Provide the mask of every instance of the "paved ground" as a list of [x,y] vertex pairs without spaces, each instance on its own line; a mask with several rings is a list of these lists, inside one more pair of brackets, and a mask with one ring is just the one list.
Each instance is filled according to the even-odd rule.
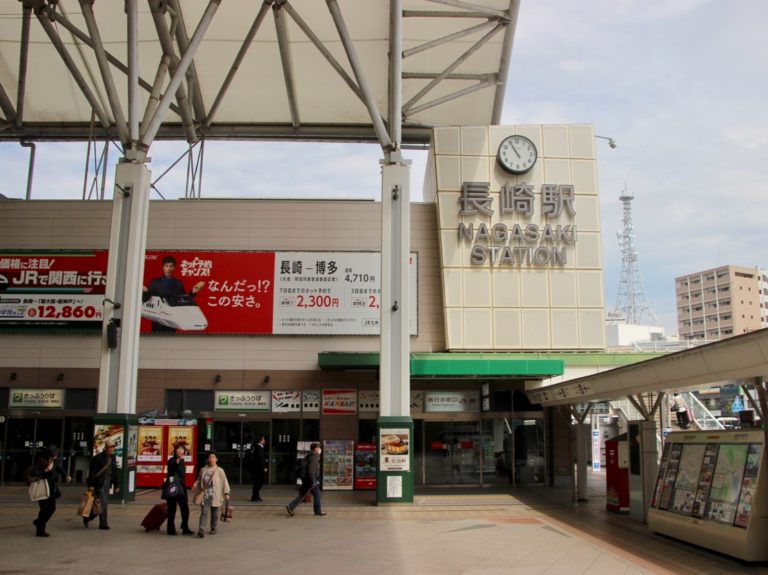
[[[143,532],[138,523],[157,499],[158,492],[145,491],[130,505],[111,507],[112,531],[86,530],[74,512],[81,488],[66,488],[50,527],[51,539],[34,538],[32,523],[37,507],[26,501],[23,487],[0,487],[0,574],[29,573],[76,573],[143,574],[176,572],[209,573],[312,573],[317,575],[378,574],[450,575],[545,574],[639,574],[662,573],[697,574],[768,574],[768,565],[749,565],[678,542],[650,534],[645,527],[627,517],[605,513],[598,482],[588,504],[572,505],[567,493],[541,488],[502,492],[482,490],[435,490],[418,497],[416,506],[404,508],[377,508],[370,493],[325,493],[324,508],[330,515],[321,519],[313,516],[311,505],[300,506],[294,518],[288,518],[283,507],[292,491],[278,488],[265,489],[265,504],[250,504],[245,489],[235,491],[235,520],[221,525],[219,534],[202,539]],[[192,518],[195,523],[200,511],[192,510]]]

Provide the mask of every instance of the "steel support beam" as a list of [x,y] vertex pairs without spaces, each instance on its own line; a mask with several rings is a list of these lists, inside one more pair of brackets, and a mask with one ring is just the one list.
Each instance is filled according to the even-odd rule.
[[[68,19],[63,16],[49,7],[46,7],[46,15],[55,22],[63,27],[75,37],[91,48],[94,49],[94,44],[90,37],[71,23]],[[129,90],[131,82],[131,73],[128,66],[121,61],[108,51],[106,51],[107,58],[110,64],[129,78]],[[125,0],[128,14],[128,40],[129,60],[130,60],[132,46],[137,45],[137,35],[135,43],[131,42],[132,35],[131,30],[132,15],[131,5],[136,5],[138,0]],[[138,77],[138,85],[147,92],[151,92],[152,86],[140,77]],[[176,105],[172,103],[171,110],[180,115],[180,111]],[[136,58],[136,64],[135,69],[138,74],[138,61]],[[134,23],[133,29],[137,31]],[[137,51],[134,50],[137,59]],[[137,16],[132,20],[136,21]]]
[[494,26],[498,24],[498,19],[490,19],[487,21],[470,27],[419,45],[403,51],[403,58],[407,58],[411,56],[422,52],[465,37]]
[[279,0],[272,5],[272,7],[276,30],[281,63],[291,118],[291,122],[294,128],[299,128],[300,122],[294,78],[294,72],[285,17],[282,8],[283,2]]
[[145,133],[142,143],[148,148],[154,140],[175,93],[179,88],[189,66],[203,38],[205,33],[213,18],[221,0],[210,0],[208,5],[193,35],[187,48],[184,52],[174,73]]
[[643,401],[641,396],[635,397],[631,395],[628,395],[627,398],[633,405],[641,414],[646,422],[649,418],[649,414],[648,410]]
[[[189,92],[197,123],[202,124],[206,117],[206,113],[201,89],[194,60],[187,71],[187,84],[189,88]],[[189,38],[180,3],[178,0],[170,0],[171,4],[176,16],[177,22],[175,29],[175,33],[176,41],[180,51],[185,51],[189,44]]]
[[495,84],[496,80],[488,80],[460,90],[459,90],[412,108],[406,111],[406,118],[419,113],[425,110],[448,102],[457,99],[474,92],[491,86]]
[[385,152],[391,148],[392,144],[383,121],[366,75],[353,43],[339,6],[337,0],[326,0],[330,12],[348,58],[358,85],[362,91],[367,108],[380,144]]
[[451,73],[481,48],[495,35],[503,28],[503,24],[497,24],[493,29],[488,32],[451,64],[444,69],[432,80],[409,100],[404,104],[403,109],[406,113],[420,100],[429,92]]
[[38,20],[62,59],[69,72],[98,118],[103,127],[108,130],[111,126],[111,122],[67,50],[57,31],[48,17],[46,12],[42,11],[36,13]]
[[576,424],[576,475],[577,501],[588,501],[587,458],[587,447],[590,435],[590,425],[581,422]]
[[240,66],[252,44],[255,37],[272,3],[272,0],[264,0],[250,28],[222,85],[217,94],[205,120],[204,125],[204,129],[209,128],[223,99],[227,92]]
[[504,17],[505,15],[504,11],[494,9],[484,6],[461,0],[429,0],[430,2],[469,11],[478,12],[486,15],[490,17]]
[[520,5],[520,0],[510,0],[510,5],[507,16],[506,28],[502,46],[502,52],[499,70],[499,76],[493,106],[491,124],[498,125],[501,121],[501,117],[508,78],[512,52],[517,26],[518,17]]
[[144,113],[141,123],[141,129],[139,135],[139,139],[143,139],[145,129],[147,128],[152,117],[156,110],[162,95],[162,86],[169,67],[171,58],[167,54],[163,54],[158,65],[153,85]]
[[[169,59],[169,70],[175,75],[178,59],[176,55],[170,29],[165,18],[163,0],[148,0],[152,17],[163,52]],[[182,123],[185,129],[187,143],[194,143],[198,138],[195,127],[192,105],[182,82],[186,74],[186,69],[184,75],[171,90],[169,85],[166,92],[175,93],[177,103],[181,113]]]
[[33,142],[20,141],[20,146],[31,149],[29,158],[27,180],[25,200],[30,200],[32,196],[32,187],[34,172],[36,153],[36,144]]
[[[444,80],[454,80],[477,81],[496,83],[497,81],[497,74],[495,73],[474,74],[468,73],[454,73],[444,77]],[[424,72],[402,72],[402,79],[435,79],[440,73]]]
[[389,107],[388,112],[389,136],[395,148],[399,147],[402,139],[402,63],[404,56],[402,48],[403,42],[402,0],[390,0],[389,52]]
[[741,387],[748,400],[749,403],[752,407],[757,415],[763,420],[765,420],[762,410],[760,406],[752,396],[746,384],[742,384]]
[[649,413],[649,417],[654,417],[657,412],[662,404],[663,399],[667,395],[663,392],[659,392]]
[[403,13],[404,18],[458,18],[467,19],[471,18],[476,19],[487,19],[491,17],[488,13],[475,11],[440,11],[418,10],[404,10]]
[[307,37],[315,46],[334,69],[350,88],[360,99],[365,104],[365,99],[363,93],[355,82],[344,69],[319,38],[295,10],[288,1],[282,7],[291,17],[297,25]]
[[5,116],[6,121],[11,125],[15,124],[17,116],[16,112],[10,99],[1,83],[0,86],[0,108],[3,112]]
[[21,127],[23,123],[24,111],[24,106],[26,91],[26,84],[28,57],[32,10],[28,5],[22,5],[22,24],[21,41],[19,61],[17,97],[16,102],[16,113],[15,124],[17,128]]
[[88,31],[94,44],[94,50],[101,75],[107,94],[108,101],[112,111],[119,139],[126,148],[130,145],[130,137],[128,128],[108,61],[97,23],[93,11],[93,4],[95,0],[80,0],[80,4],[83,16],[85,20]]

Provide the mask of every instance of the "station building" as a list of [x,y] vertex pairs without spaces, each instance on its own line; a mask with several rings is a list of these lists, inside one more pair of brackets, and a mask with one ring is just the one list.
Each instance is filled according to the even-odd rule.
[[[411,401],[416,485],[562,482],[571,480],[570,416],[530,402],[525,392],[526,381],[563,381],[643,358],[605,353],[602,260],[594,133],[590,125],[442,127],[434,130],[425,183],[424,202],[411,204],[412,295],[417,303],[411,319]],[[197,450],[216,449],[234,482],[250,481],[246,453],[259,434],[269,437],[272,484],[289,483],[298,440],[342,440],[374,443],[378,410],[378,308],[382,204],[372,201],[234,200],[154,201],[150,204],[137,412],[198,419]],[[74,455],[74,471],[85,465],[96,407],[102,337],[99,326],[112,203],[100,201],[4,201],[0,212],[0,273],[6,278],[0,339],[0,435],[4,451],[2,477],[5,482],[17,481],[35,447],[55,442]],[[498,155],[512,135],[533,143],[537,154],[529,171],[516,176],[502,169]],[[164,310],[151,305],[167,303],[151,297],[163,279],[163,264],[174,263],[173,275],[186,299]],[[31,390],[51,395],[37,407],[14,401],[14,391]]]

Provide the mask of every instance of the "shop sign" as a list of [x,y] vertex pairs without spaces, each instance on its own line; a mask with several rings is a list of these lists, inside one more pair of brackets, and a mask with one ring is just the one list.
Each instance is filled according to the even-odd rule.
[[262,412],[270,412],[271,392],[267,391],[217,391],[215,394],[215,405],[214,409],[217,411],[239,411]]
[[410,471],[410,431],[406,428],[381,428],[380,432],[379,447],[380,451],[379,464],[380,471]]
[[319,413],[320,409],[321,394],[319,390],[306,390],[302,392],[302,410],[306,413]]
[[65,391],[60,389],[17,389],[10,389],[9,404],[9,408],[32,408],[55,409],[60,409],[64,407],[64,395]]
[[302,404],[302,395],[301,391],[272,391],[272,413],[285,413],[300,412]]
[[480,396],[478,391],[456,391],[438,392],[427,391],[425,394],[425,408],[426,412],[440,413],[461,412],[475,412],[480,411]]
[[366,412],[379,412],[380,408],[380,395],[379,390],[360,390],[358,398],[358,408],[361,413]]
[[325,415],[355,415],[357,412],[357,391],[353,389],[324,389],[322,392],[322,413]]

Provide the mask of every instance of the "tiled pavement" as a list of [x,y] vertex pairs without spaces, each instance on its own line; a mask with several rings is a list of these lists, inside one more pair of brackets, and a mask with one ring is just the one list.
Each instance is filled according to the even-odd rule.
[[[49,525],[51,539],[35,539],[31,522],[37,508],[27,501],[22,487],[0,487],[0,574],[19,573],[157,573],[180,569],[202,573],[293,573],[310,571],[314,574],[478,574],[645,574],[656,573],[703,574],[768,574],[768,565],[752,566],[647,532],[646,527],[628,518],[605,512],[600,482],[591,489],[590,503],[572,504],[569,493],[545,488],[521,488],[507,492],[471,489],[433,490],[419,495],[413,507],[375,507],[373,493],[325,492],[323,501],[328,517],[313,518],[310,504],[299,507],[295,518],[287,518],[283,505],[293,495],[290,489],[272,488],[264,489],[265,503],[253,504],[247,501],[247,489],[235,490],[235,521],[221,526],[219,534],[202,539],[144,533],[137,525],[157,498],[157,491],[143,491],[132,505],[111,506],[112,531],[85,530],[73,511],[81,488],[66,488],[57,513]],[[192,510],[192,522],[196,522],[200,512]],[[182,567],[169,567],[176,560]]]

